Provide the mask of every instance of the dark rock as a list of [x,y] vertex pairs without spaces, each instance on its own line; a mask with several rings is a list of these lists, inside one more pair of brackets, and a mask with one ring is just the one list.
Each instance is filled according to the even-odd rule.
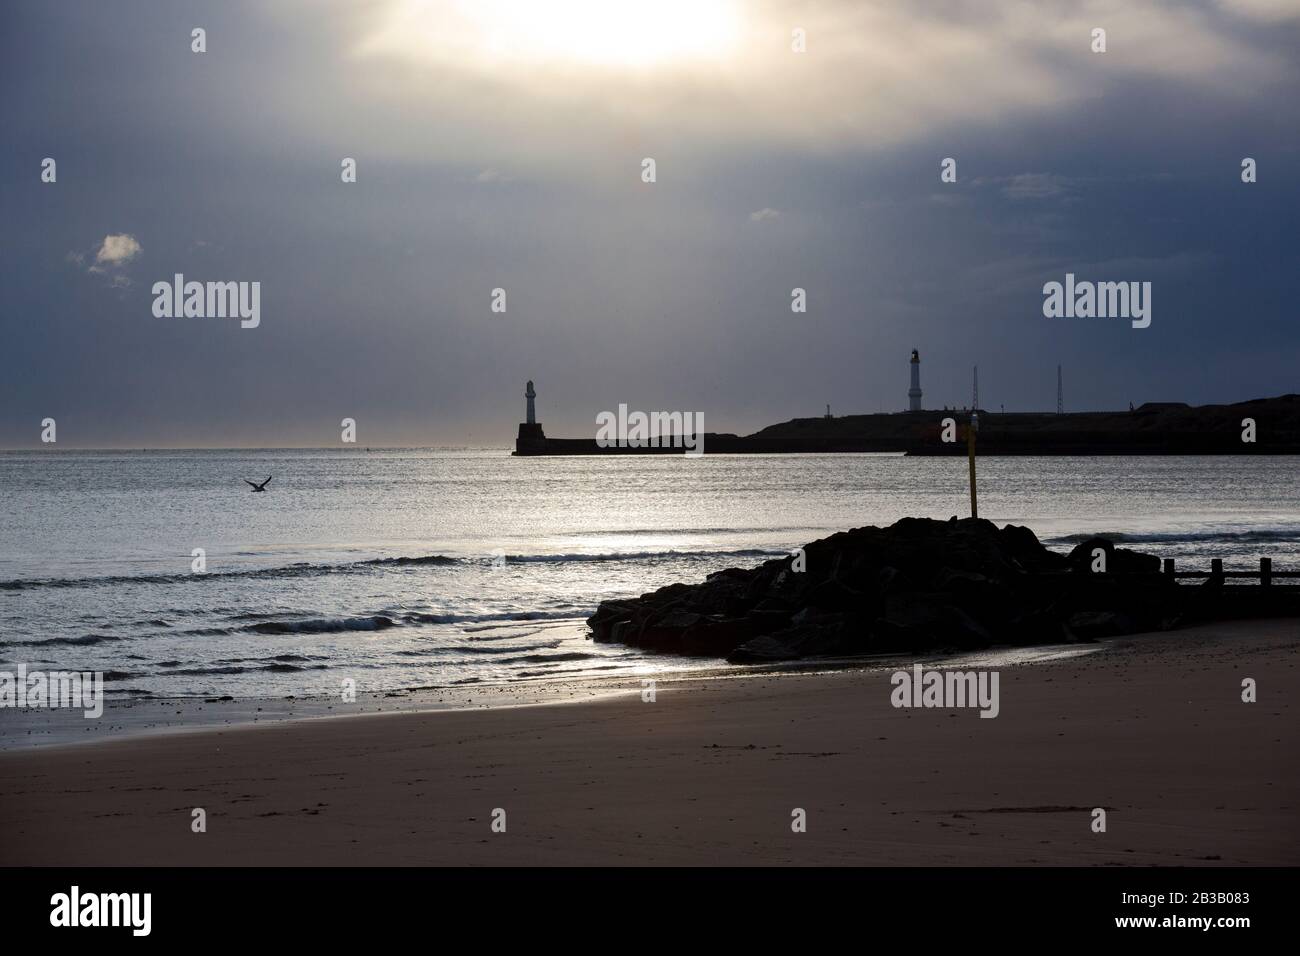
[[611,601],[606,601],[599,605],[595,614],[588,618],[586,623],[592,630],[593,639],[599,642],[611,641],[616,639],[612,636],[613,627],[620,622],[630,621],[637,608],[633,604]]
[[1020,645],[1049,644],[1060,643],[1070,640],[1072,636],[1066,632],[1059,606],[1050,606],[1026,611],[1009,620],[1004,632],[1005,638],[1009,643]]
[[699,621],[683,635],[681,652],[689,655],[724,656],[740,645],[762,634],[778,629],[786,618],[761,615],[747,617],[720,619],[706,618]]
[[936,647],[934,636],[928,631],[878,618],[872,625],[871,634],[873,650],[882,653],[904,652],[915,653]]
[[730,663],[742,664],[747,663],[764,663],[797,660],[803,655],[800,651],[772,635],[765,635],[747,642],[734,649],[725,658]]
[[861,620],[853,616],[842,614],[813,613],[805,615],[802,621],[789,628],[765,635],[745,643],[727,655],[728,662],[743,663],[755,660],[785,660],[834,655],[860,654],[865,650],[867,629]]
[[887,565],[880,568],[876,574],[876,584],[879,594],[884,595],[908,589],[908,583],[905,576],[895,567]]
[[1158,574],[1162,566],[1159,557],[1116,547],[1110,540],[1103,538],[1092,538],[1077,545],[1068,556],[1068,562],[1071,569],[1079,573],[1093,573],[1094,551],[1100,548],[1105,554],[1105,574]]
[[616,643],[632,643],[631,638],[635,631],[635,624],[630,620],[623,620],[615,623],[609,631],[608,641]]
[[838,611],[846,611],[861,607],[866,603],[867,597],[864,593],[836,580],[826,580],[808,589],[804,596],[808,606],[825,610]]
[[753,606],[753,613],[765,613],[782,614],[788,617],[799,609],[796,603],[782,598],[766,597]]
[[1065,570],[1069,566],[1066,558],[1043,547],[1032,530],[1026,527],[1008,524],[998,531],[999,538],[1003,547],[1009,556],[1021,569],[1031,572],[1041,572]]
[[662,613],[651,616],[642,625],[635,638],[635,643],[640,646],[656,649],[676,651],[680,649],[686,632],[703,619],[699,613],[672,608]]
[[1066,627],[1075,640],[1090,641],[1137,633],[1141,629],[1133,619],[1125,614],[1108,611],[1082,611],[1073,613],[1066,623]]
[[993,643],[992,637],[987,630],[959,607],[950,603],[945,595],[922,592],[895,596],[888,600],[882,622],[894,634],[901,632],[925,640],[921,647],[952,647],[960,649],[973,649],[986,647]]
[[955,570],[946,566],[939,569],[934,581],[935,588],[942,591],[951,591],[957,593],[974,590],[989,584],[990,580],[987,576],[970,571]]

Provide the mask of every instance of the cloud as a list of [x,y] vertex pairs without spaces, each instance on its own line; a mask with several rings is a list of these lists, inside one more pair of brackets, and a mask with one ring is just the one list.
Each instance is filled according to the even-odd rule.
[[771,221],[779,219],[781,215],[780,211],[767,207],[761,209],[750,213],[749,218],[750,222],[758,223],[766,221]]
[[1245,18],[1256,19],[1268,22],[1278,22],[1288,19],[1300,18],[1300,5],[1293,0],[1218,0],[1218,5],[1229,12]]
[[[293,86],[260,83],[269,111],[310,135],[336,127],[336,115],[362,115],[393,130],[374,145],[393,155],[459,162],[541,164],[573,170],[577,141],[589,166],[607,168],[611,157],[679,144],[775,147],[809,154],[882,150],[925,139],[942,129],[986,128],[1067,111],[1140,83],[1177,82],[1191,95],[1249,98],[1263,86],[1296,73],[1259,32],[1236,28],[1288,9],[1283,0],[1220,0],[1194,5],[1175,0],[1082,0],[1071,4],[938,0],[878,4],[833,0],[799,7],[797,17],[781,0],[676,0],[647,19],[637,6],[565,0],[523,17],[521,4],[498,0],[375,0],[359,8],[335,0],[312,4],[310,15],[337,69],[306,111]],[[1091,30],[1101,23],[1108,30],[1109,50],[1104,56],[1090,52]],[[792,26],[806,30],[807,52],[791,52]],[[296,19],[288,2],[269,15]],[[679,22],[670,13],[680,7],[691,12]]]
[[1003,196],[1014,201],[1071,198],[1075,190],[1085,180],[1052,173],[1025,172],[1008,176],[982,176],[971,181],[971,185],[978,188],[991,186],[999,188]]
[[133,236],[127,234],[110,234],[105,236],[95,256],[96,265],[92,267],[92,271],[102,271],[124,265],[131,260],[143,250],[140,244]]
[[[93,262],[87,269],[88,273],[105,276],[113,288],[125,288],[131,286],[131,280],[123,273],[122,269],[142,252],[142,246],[134,236],[124,233],[106,235],[93,254]],[[72,251],[67,254],[67,259],[79,268],[84,266],[89,253]]]
[[1044,173],[1022,173],[1001,180],[1003,194],[1012,200],[1027,200],[1055,198],[1067,194],[1071,188],[1071,181],[1062,175]]

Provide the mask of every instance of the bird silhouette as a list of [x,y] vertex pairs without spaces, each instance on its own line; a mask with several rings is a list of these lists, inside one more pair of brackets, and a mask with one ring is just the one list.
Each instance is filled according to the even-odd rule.
[[272,479],[270,475],[266,480],[260,484],[256,484],[244,478],[245,482],[251,486],[253,492],[264,492],[266,484]]

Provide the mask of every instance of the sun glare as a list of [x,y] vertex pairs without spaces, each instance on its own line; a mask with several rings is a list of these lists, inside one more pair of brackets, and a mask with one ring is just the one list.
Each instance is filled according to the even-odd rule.
[[651,4],[601,0],[402,0],[381,27],[362,47],[362,53],[400,54],[428,60],[460,62],[467,66],[535,65],[644,68],[725,59],[736,49],[740,32],[739,6],[734,0],[655,0]]

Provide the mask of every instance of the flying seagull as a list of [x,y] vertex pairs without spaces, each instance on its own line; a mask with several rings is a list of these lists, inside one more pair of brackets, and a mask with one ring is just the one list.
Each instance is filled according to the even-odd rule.
[[270,475],[266,480],[260,484],[256,484],[246,479],[244,479],[247,484],[249,484],[254,492],[264,492],[266,484],[268,484],[271,479]]

